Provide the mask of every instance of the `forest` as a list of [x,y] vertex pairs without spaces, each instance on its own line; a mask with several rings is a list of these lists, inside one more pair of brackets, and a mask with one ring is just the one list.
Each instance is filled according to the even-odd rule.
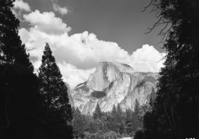
[[158,26],[163,26],[158,35],[162,36],[163,49],[165,49],[167,53],[164,64],[165,66],[161,71],[156,93],[157,95],[155,102],[147,107],[141,107],[137,102],[134,110],[130,110],[122,111],[119,106],[115,106],[111,112],[101,112],[99,104],[92,116],[82,115],[78,109],[73,109],[69,103],[68,93],[68,89],[63,80],[61,73],[47,41],[43,52],[41,64],[37,75],[34,71],[34,67],[30,61],[24,45],[20,39],[18,32],[20,21],[15,16],[12,11],[13,4],[14,0],[0,0],[0,139],[71,139],[75,138],[86,139],[115,139],[127,136],[135,137],[133,139],[183,139],[190,138],[199,139],[199,45],[199,0],[150,0],[149,5],[144,8],[145,13],[149,7],[152,7],[151,12],[155,12],[158,20],[149,30],[148,33]]
[[73,127],[74,137],[76,138],[81,137],[79,138],[90,139],[115,139],[125,137],[133,137],[135,134],[135,132],[141,130],[143,127],[143,118],[145,113],[149,111],[151,111],[151,106],[146,105],[142,106],[141,107],[136,99],[135,109],[133,110],[127,109],[126,111],[122,111],[122,110],[119,105],[116,107],[114,106],[111,112],[102,112],[99,105],[96,106],[95,112],[91,115],[83,115],[78,108],[74,110],[73,117]]

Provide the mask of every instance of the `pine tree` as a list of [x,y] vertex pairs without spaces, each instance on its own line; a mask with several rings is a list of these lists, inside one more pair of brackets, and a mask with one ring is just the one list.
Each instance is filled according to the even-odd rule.
[[81,113],[78,108],[76,109],[75,109],[73,114],[73,118],[72,122],[74,135],[76,138],[83,134],[85,129],[85,125],[84,121],[85,123],[83,116],[82,114],[81,116]]
[[143,132],[142,130],[137,130],[139,131],[136,131],[134,138],[135,139],[144,139],[143,135],[144,137]]
[[127,122],[132,120],[133,111],[131,109],[127,109],[126,112],[126,118],[125,118]]
[[119,104],[118,103],[116,110],[117,108],[117,117],[118,121],[121,121],[123,118],[123,112]]
[[110,116],[111,119],[109,121],[109,128],[108,126],[109,130],[109,131],[113,131],[117,133],[119,132],[119,129],[117,117],[117,109],[115,105],[114,105],[112,110],[111,113],[111,118]]
[[117,108],[116,119],[117,123],[119,132],[120,134],[121,135],[126,133],[126,131],[125,127],[126,129],[125,124],[125,117],[123,112],[119,104],[118,103],[116,110]]
[[113,105],[113,110],[112,108],[111,114],[113,117],[117,115],[117,109],[115,105]]
[[129,135],[133,135],[137,130],[142,129],[142,125],[143,121],[141,120],[139,114],[134,111],[127,109],[126,112],[126,116],[127,114],[126,120],[127,134]]
[[29,56],[26,52],[25,47],[22,43],[18,34],[19,20],[15,16],[11,10],[14,0],[1,0],[0,3],[0,114],[0,138],[29,138],[32,136],[37,124],[36,115],[36,110],[37,102],[38,98],[36,93],[38,84],[36,75],[33,72],[33,66],[29,60]]
[[[152,27],[152,29],[161,24],[165,24],[165,29],[164,27],[159,33],[166,37],[163,48],[165,48],[167,52],[165,66],[160,73],[160,77],[158,85],[157,97],[154,103],[152,112],[145,115],[144,126],[144,132],[146,139],[155,138],[160,138],[164,139],[169,138],[175,139],[184,138],[199,138],[199,100],[198,102],[199,94],[199,65],[198,61],[199,57],[199,31],[198,27],[199,21],[198,12],[199,14],[199,1],[197,0],[189,1],[191,0],[174,0],[170,1],[166,0],[151,0],[151,5],[154,6],[153,10],[158,12],[159,18],[158,22]],[[168,28],[166,27],[171,26]]]
[[60,137],[69,139],[72,138],[72,132],[70,124],[71,124],[72,116],[72,110],[70,105],[66,86],[62,79],[62,76],[58,67],[55,62],[55,58],[52,56],[52,52],[48,44],[46,44],[43,56],[42,57],[42,63],[39,69],[39,78],[41,82],[40,87],[40,91],[39,91],[42,97],[43,103],[44,108],[45,106],[45,111],[47,115],[46,114],[45,119],[47,119],[47,126],[49,130],[50,131],[49,136],[57,138],[61,138]]
[[101,119],[102,116],[102,112],[100,107],[98,103],[96,107],[96,108],[93,114],[93,118],[96,120],[97,119]]
[[134,110],[135,114],[139,115],[137,114],[139,114],[140,106],[138,100],[136,98],[135,103]]

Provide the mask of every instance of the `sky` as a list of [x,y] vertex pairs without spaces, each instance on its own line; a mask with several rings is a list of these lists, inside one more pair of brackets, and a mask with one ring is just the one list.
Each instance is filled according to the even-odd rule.
[[107,61],[118,62],[128,64],[138,71],[147,72],[159,72],[163,64],[164,60],[163,58],[166,54],[162,48],[163,44],[159,43],[163,37],[157,35],[161,29],[161,26],[146,34],[148,30],[157,20],[155,13],[150,13],[150,8],[143,12],[144,7],[150,3],[150,0],[33,0],[16,0],[13,8],[13,12],[20,21],[19,35],[21,38],[23,44],[25,44],[27,51],[30,55],[30,59],[35,67],[35,73],[41,64],[41,59],[45,45],[45,43],[49,43],[54,56],[63,76],[63,79],[73,88],[78,84],[87,80],[90,74],[94,72],[98,62]]

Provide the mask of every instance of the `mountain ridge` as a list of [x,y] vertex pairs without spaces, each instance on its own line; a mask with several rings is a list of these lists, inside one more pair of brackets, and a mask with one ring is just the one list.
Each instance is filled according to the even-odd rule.
[[87,81],[77,85],[74,89],[71,94],[74,102],[74,107],[78,107],[80,111],[84,114],[92,114],[95,109],[98,103],[102,111],[106,112],[111,111],[114,105],[116,106],[119,105],[123,110],[130,109],[134,110],[136,98],[141,106],[144,105],[149,105],[149,102],[156,89],[157,78],[159,77],[158,73],[143,73],[135,71],[132,67],[126,64],[114,62],[99,62],[95,71],[95,72],[90,75]]

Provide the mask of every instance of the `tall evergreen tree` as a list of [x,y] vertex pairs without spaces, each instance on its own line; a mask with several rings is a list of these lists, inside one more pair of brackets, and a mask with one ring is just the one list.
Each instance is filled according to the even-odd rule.
[[109,121],[109,127],[108,127],[110,131],[113,131],[117,133],[119,132],[119,128],[117,118],[117,109],[115,105],[113,105],[113,108],[111,112],[111,118],[110,116],[111,119]]
[[123,118],[123,112],[119,104],[117,106],[117,117],[118,121],[121,121]]
[[130,109],[126,109],[126,116],[125,120],[127,121],[131,121],[133,116],[133,111]]
[[164,47],[167,51],[165,66],[160,73],[161,76],[159,80],[157,96],[152,113],[148,113],[145,117],[144,134],[147,139],[154,138],[154,139],[159,138],[165,139],[168,138],[198,138],[199,136],[199,78],[199,65],[198,61],[199,57],[199,28],[198,30],[199,19],[198,15],[199,11],[199,0],[151,0],[150,4],[154,6],[153,10],[158,12],[159,21],[152,27],[152,29],[161,24],[165,24],[165,28],[161,30],[160,35],[167,36],[165,42]]
[[42,97],[43,101],[43,106],[44,104],[46,114],[48,114],[43,118],[47,119],[47,125],[46,125],[49,131],[49,135],[50,137],[61,138],[65,138],[69,139],[72,138],[72,127],[71,129],[72,111],[70,103],[69,105],[69,100],[66,86],[62,79],[62,76],[58,67],[56,63],[55,64],[55,59],[52,55],[52,52],[48,44],[46,44],[43,56],[42,57],[42,63],[39,69],[39,79],[41,80],[40,91],[39,91]]
[[37,90],[38,81],[36,76],[33,72],[33,67],[26,52],[25,47],[22,43],[18,34],[19,20],[16,18],[11,9],[13,5],[14,0],[1,0],[0,3],[0,114],[0,138],[28,138],[32,137],[37,123],[36,113],[37,99],[38,101],[36,92]]
[[125,115],[121,108],[119,104],[118,104],[116,109],[117,109],[116,113],[117,112],[115,117],[116,119],[117,124],[118,126],[119,132],[121,135],[125,133],[126,133],[125,120]]
[[113,117],[117,115],[117,109],[115,105],[114,104],[111,112],[111,114]]
[[102,115],[102,112],[100,107],[98,103],[96,107],[96,108],[93,114],[93,118],[96,119],[101,119]]
[[[85,131],[85,120],[83,116],[78,108],[77,108],[74,110],[72,123],[73,127],[73,132],[75,137],[77,138],[81,136]],[[87,124],[89,124],[88,122]]]
[[135,102],[134,111],[136,115],[138,115],[140,110],[140,106],[138,100],[136,98]]

